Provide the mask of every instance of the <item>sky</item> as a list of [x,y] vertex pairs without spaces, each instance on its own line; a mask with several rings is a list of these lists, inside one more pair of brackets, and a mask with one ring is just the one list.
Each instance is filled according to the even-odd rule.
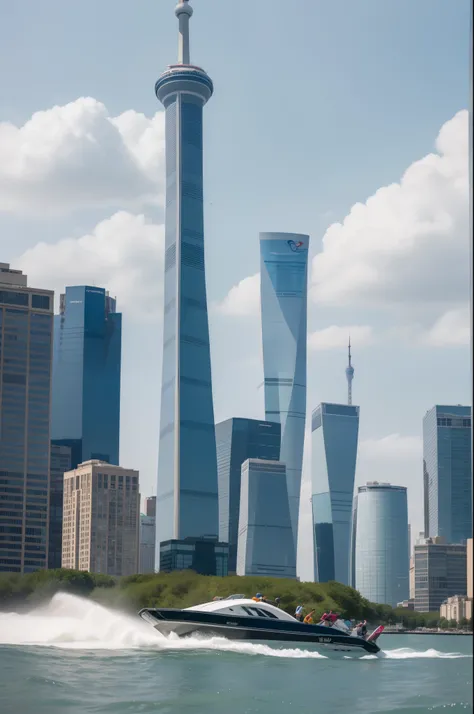
[[[412,535],[422,530],[422,418],[431,405],[471,403],[469,304],[468,140],[470,0],[317,0],[263,2],[195,0],[191,28],[191,58],[212,76],[216,92],[205,109],[205,195],[206,261],[216,422],[233,416],[264,417],[259,309],[259,231],[290,231],[310,234],[308,341],[308,416],[320,401],[346,401],[346,344],[350,332],[354,366],[353,401],[360,406],[360,434],[356,485],[373,479],[407,486]],[[156,494],[161,368],[163,259],[164,117],[153,90],[160,73],[177,58],[177,25],[173,0],[84,0],[66,3],[61,0],[0,0],[0,260],[27,272],[30,286],[63,292],[66,285],[91,284],[110,289],[123,313],[123,348],[120,464],[139,469],[142,495]],[[312,549],[310,511],[311,441],[309,432],[305,450],[300,526],[299,573],[302,580],[311,578]]]

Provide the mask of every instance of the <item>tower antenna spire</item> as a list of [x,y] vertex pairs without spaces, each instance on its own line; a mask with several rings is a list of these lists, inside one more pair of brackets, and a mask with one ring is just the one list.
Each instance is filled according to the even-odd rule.
[[352,382],[354,374],[354,369],[352,365],[351,358],[351,346],[350,337],[349,335],[348,350],[348,365],[346,369],[346,375],[348,386],[348,405],[352,405]]
[[188,0],[180,0],[175,9],[175,13],[179,21],[178,57],[178,64],[189,65],[190,63],[190,46],[189,21],[193,13],[193,9],[189,4]]

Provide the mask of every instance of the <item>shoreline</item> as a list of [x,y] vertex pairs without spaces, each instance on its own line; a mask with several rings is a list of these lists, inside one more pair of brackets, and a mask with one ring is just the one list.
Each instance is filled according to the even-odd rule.
[[385,629],[382,635],[427,635],[460,636],[468,636],[473,637],[474,632],[464,631],[441,631],[433,630],[429,631],[423,630],[424,631],[415,630],[389,630]]

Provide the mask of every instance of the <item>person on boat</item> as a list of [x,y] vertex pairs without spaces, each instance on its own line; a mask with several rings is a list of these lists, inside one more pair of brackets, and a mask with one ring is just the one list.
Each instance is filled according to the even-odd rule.
[[303,621],[305,625],[306,624],[313,624],[313,617],[312,617],[315,611],[313,608],[305,617]]
[[367,623],[365,619],[363,622],[359,622],[357,626],[357,636],[366,639],[367,635]]
[[296,608],[295,613],[295,615],[294,615],[297,620],[301,621],[303,616],[303,607],[302,605],[298,605]]
[[264,598],[262,594],[260,593],[258,593],[251,599],[257,602],[262,602]]
[[274,602],[275,606],[279,608],[280,606],[280,598],[278,597],[276,597]]

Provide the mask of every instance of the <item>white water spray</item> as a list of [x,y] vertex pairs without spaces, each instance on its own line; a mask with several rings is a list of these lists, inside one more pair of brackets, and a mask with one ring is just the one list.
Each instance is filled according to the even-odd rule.
[[[65,593],[57,593],[49,603],[26,614],[0,613],[0,645],[35,646],[46,646],[67,649],[92,650],[116,650],[139,649],[155,651],[179,650],[183,651],[196,650],[225,652],[285,658],[303,658],[326,659],[319,652],[294,648],[283,649],[260,644],[232,641],[217,637],[204,639],[197,637],[182,639],[163,636],[139,618],[106,608],[92,601]],[[407,648],[382,652],[383,658],[396,659],[423,658],[454,658],[466,656],[456,653],[444,653],[431,649],[424,652],[417,652]],[[376,658],[369,655],[362,659]]]

